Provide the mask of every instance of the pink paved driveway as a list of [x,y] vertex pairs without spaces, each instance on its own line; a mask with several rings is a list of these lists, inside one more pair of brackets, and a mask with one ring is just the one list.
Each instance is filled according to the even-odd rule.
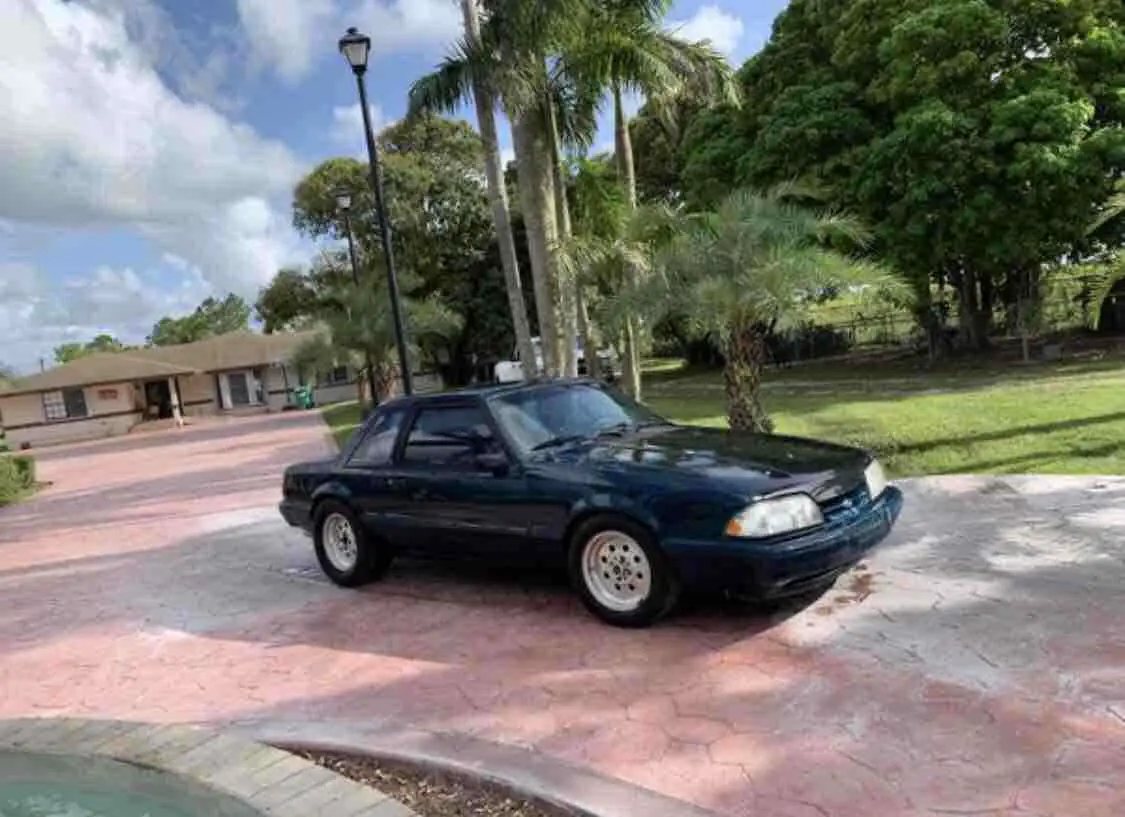
[[314,415],[283,415],[41,452],[41,471],[55,486],[28,505],[0,511],[0,717],[60,714],[180,721],[332,720],[364,723],[386,719],[531,747],[726,814],[759,817],[829,817],[946,814],[1119,816],[1125,813],[1125,644],[1124,481],[953,478],[909,484],[907,513],[893,539],[811,608],[769,620],[735,608],[695,609],[649,632],[616,631],[587,618],[564,590],[547,581],[452,574],[435,568],[399,565],[386,581],[357,593],[334,589],[318,577],[307,540],[280,524],[273,507],[283,464],[325,452],[324,430]]

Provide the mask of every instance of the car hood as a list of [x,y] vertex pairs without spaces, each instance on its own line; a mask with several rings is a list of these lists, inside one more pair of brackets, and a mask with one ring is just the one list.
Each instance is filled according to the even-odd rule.
[[851,490],[860,483],[870,456],[862,450],[808,439],[778,435],[753,434],[712,429],[676,426],[669,429],[659,429],[621,438],[608,437],[560,450],[553,456],[555,461],[590,467],[609,479],[636,477],[646,480],[704,481],[722,490],[745,498],[793,490],[808,491],[817,501],[825,501]]

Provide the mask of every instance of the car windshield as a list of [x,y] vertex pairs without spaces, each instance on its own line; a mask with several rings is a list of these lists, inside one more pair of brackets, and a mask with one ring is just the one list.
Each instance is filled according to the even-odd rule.
[[492,399],[494,414],[517,446],[525,452],[541,449],[553,444],[605,434],[621,434],[636,428],[668,424],[663,418],[622,395],[590,384],[580,383],[557,383],[513,392]]

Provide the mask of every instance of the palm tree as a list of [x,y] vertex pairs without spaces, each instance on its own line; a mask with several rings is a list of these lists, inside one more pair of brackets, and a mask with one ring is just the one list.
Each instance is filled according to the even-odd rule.
[[[504,170],[495,118],[496,102],[495,95],[486,77],[473,77],[472,92],[484,150],[485,175],[505,279],[507,293],[519,355],[525,368],[534,366],[536,358],[523,293],[504,179]],[[462,0],[462,11],[467,43],[474,48],[480,48],[481,34],[477,0]]]
[[[680,100],[688,91],[695,99],[738,103],[738,92],[729,63],[706,42],[690,43],[663,29],[663,19],[671,5],[671,0],[602,0],[587,15],[575,38],[565,44],[559,59],[559,72],[570,84],[585,88],[595,86],[611,95],[614,114],[615,152],[618,178],[623,186],[627,206],[631,209],[637,205],[635,166],[624,99],[627,90],[644,94],[665,122],[672,123]],[[638,326],[635,320],[626,315],[623,326],[626,388],[638,400],[641,396]]]
[[625,92],[641,93],[666,119],[672,117],[676,103],[689,90],[696,100],[737,104],[739,97],[731,66],[707,41],[692,43],[664,30],[663,21],[672,4],[671,0],[602,0],[588,15],[575,40],[566,44],[560,57],[562,71],[581,83],[596,83],[611,95],[614,113],[615,152],[618,170],[630,206],[636,205],[636,183],[633,154],[624,102]]
[[697,216],[680,227],[678,236],[654,264],[654,271],[630,296],[634,309],[647,304],[653,317],[662,317],[674,309],[683,309],[694,335],[715,338],[725,358],[724,369],[728,416],[731,429],[769,432],[774,427],[759,398],[767,328],[800,319],[805,305],[819,293],[831,288],[882,286],[895,288],[897,280],[877,265],[833,248],[846,244],[859,249],[867,243],[869,233],[848,215],[811,209],[795,202],[801,191],[791,184],[765,192],[737,191],[722,202],[716,212]]
[[[378,276],[367,276],[361,284],[351,281],[339,267],[339,259],[325,258],[321,260],[321,286],[316,311],[317,331],[294,351],[293,364],[302,373],[325,370],[333,366],[346,364],[358,369],[367,369],[375,404],[382,403],[392,396],[399,375],[393,316],[385,285]],[[449,337],[460,328],[460,317],[436,296],[420,299],[404,295],[400,300],[411,331],[411,339],[416,344],[433,337]],[[418,285],[410,274],[400,275],[399,282],[403,292],[408,293]],[[365,403],[362,378],[359,387],[359,403]]]
[[1097,217],[1088,228],[1088,233],[1093,233],[1110,222],[1115,220],[1125,214],[1125,179],[1117,183],[1116,188],[1117,192],[1109,198]]
[[628,339],[628,331],[636,324],[637,308],[632,298],[640,281],[646,280],[652,272],[658,254],[690,219],[665,205],[647,205],[630,210],[608,157],[578,160],[574,181],[574,208],[575,234],[560,245],[560,266],[576,281],[578,293],[593,287],[600,292],[599,324]]
[[[488,89],[511,121],[521,208],[527,231],[538,320],[548,374],[558,374],[561,359],[557,315],[558,292],[556,260],[551,247],[557,243],[558,233],[552,146],[550,78],[545,61],[555,44],[572,36],[568,30],[593,0],[540,0],[534,4],[518,0],[487,0],[484,6],[485,18],[478,35],[464,37],[434,72],[414,82],[409,93],[409,115],[428,111],[449,112],[474,95],[474,86]],[[487,93],[482,102],[490,103]]]

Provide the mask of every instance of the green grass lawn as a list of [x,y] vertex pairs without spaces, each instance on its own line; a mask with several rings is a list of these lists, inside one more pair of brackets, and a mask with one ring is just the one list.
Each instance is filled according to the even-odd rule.
[[[764,403],[775,419],[778,432],[861,445],[877,452],[896,476],[944,473],[1014,473],[1125,474],[1125,360],[1104,359],[1081,363],[941,370],[924,374],[899,366],[859,369],[821,364],[769,374],[763,392]],[[669,376],[665,370],[661,379],[649,386],[645,399],[652,407],[673,419],[698,425],[726,427],[721,377],[713,372]]]
[[359,404],[353,401],[326,406],[322,411],[326,423],[329,427],[330,431],[338,446],[342,448],[361,421],[361,413]]
[[[778,432],[860,445],[878,452],[895,476],[951,473],[1125,474],[1125,359],[1105,358],[1099,360],[1020,366],[954,364],[922,372],[915,363],[865,365],[832,363],[803,366],[768,373],[763,392],[764,403],[776,420]],[[687,370],[670,361],[660,361],[646,373],[646,402],[674,421],[725,428],[725,401],[719,372]],[[359,421],[359,408],[354,402],[327,407],[323,414],[337,442],[343,446]]]

